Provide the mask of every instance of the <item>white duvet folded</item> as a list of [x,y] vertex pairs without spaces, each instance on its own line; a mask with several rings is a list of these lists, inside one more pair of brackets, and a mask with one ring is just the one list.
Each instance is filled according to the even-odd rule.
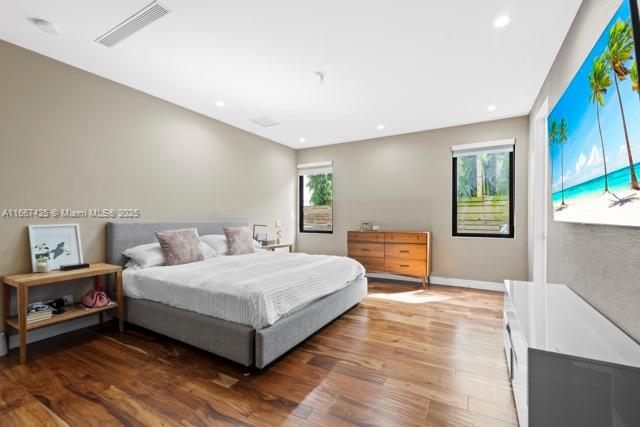
[[273,324],[279,319],[303,307],[316,300],[339,290],[364,275],[364,268],[355,260],[345,257],[276,252],[258,252],[252,254],[209,258],[201,262],[172,266],[162,266],[136,270],[126,269],[123,275],[123,286],[127,297],[154,301],[260,329]]

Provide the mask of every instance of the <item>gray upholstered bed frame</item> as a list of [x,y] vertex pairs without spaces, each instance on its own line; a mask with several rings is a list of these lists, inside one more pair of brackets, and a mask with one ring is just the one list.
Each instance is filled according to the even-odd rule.
[[[362,300],[367,293],[367,278],[362,278],[339,291],[323,298],[263,329],[256,330],[251,327],[227,321],[147,300],[127,298],[125,302],[125,320],[129,322],[192,345],[249,367],[263,368]],[[185,222],[154,222],[107,223],[107,262],[124,266],[127,260],[122,254],[125,249],[142,244],[156,242],[155,231],[193,227],[197,228],[200,235],[213,234],[223,234],[224,227],[249,225],[245,220],[226,220],[220,221]]]

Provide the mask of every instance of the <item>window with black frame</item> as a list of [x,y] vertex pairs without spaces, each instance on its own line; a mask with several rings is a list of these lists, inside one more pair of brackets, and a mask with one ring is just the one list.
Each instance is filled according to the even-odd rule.
[[313,233],[333,233],[333,178],[332,161],[298,165],[299,185],[299,226],[300,232]]
[[452,232],[453,236],[474,237],[514,238],[514,140],[504,140],[492,142],[462,145],[453,147],[453,201]]

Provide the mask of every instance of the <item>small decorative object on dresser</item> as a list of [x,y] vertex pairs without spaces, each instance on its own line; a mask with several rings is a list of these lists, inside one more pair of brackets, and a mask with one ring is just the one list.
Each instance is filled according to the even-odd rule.
[[413,232],[405,231],[396,232],[386,231],[348,231],[348,256],[360,262],[368,272],[379,273],[387,273],[422,278],[423,289],[430,282],[431,268],[431,233],[424,231]]
[[366,221],[362,221],[360,227],[360,231],[372,231],[374,226],[373,223],[373,221],[368,220]]
[[[83,264],[83,260],[79,226],[78,224],[55,224],[51,225],[28,225],[31,256],[32,272],[40,272],[59,269],[63,265]],[[41,270],[38,264],[41,258],[46,258],[48,261],[48,270]]]

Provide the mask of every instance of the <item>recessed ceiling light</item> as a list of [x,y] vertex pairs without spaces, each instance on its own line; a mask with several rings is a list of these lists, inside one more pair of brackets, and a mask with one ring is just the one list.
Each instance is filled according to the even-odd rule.
[[51,35],[58,35],[59,31],[57,27],[52,23],[46,20],[40,18],[30,17],[29,16],[28,21],[34,25],[39,29],[44,32]]
[[301,137],[300,139],[299,137],[299,142],[301,143],[305,143],[306,141],[307,140],[303,137]]
[[224,101],[220,100],[217,100],[215,103],[216,106],[219,107],[224,107],[225,105]]
[[506,15],[497,18],[494,22],[494,27],[497,28],[502,28],[508,26],[511,21],[511,20],[510,16]]
[[487,110],[491,112],[496,111],[497,107],[495,105],[491,105],[487,107]]
[[382,124],[378,124],[377,127],[378,130],[384,130],[385,126]]

